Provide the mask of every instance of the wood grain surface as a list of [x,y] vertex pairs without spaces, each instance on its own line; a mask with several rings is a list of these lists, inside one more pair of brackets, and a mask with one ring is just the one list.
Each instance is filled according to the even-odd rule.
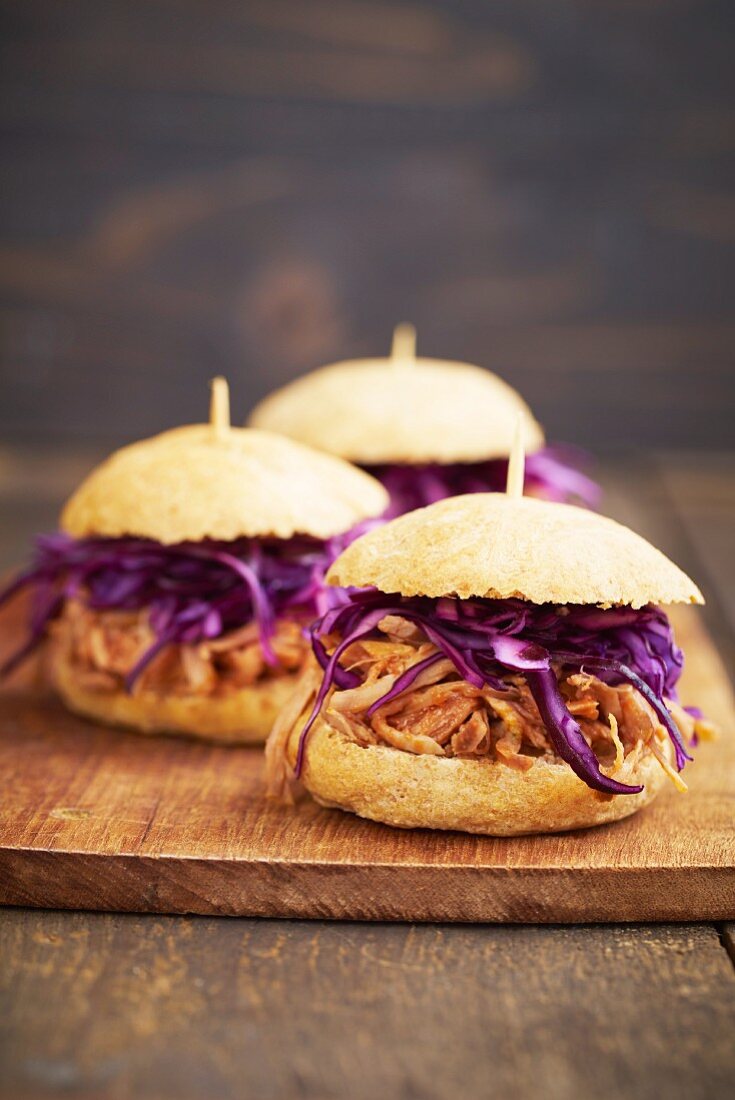
[[[725,731],[721,742],[702,745],[688,774],[691,790],[685,797],[668,788],[650,808],[620,823],[566,835],[497,839],[420,830],[400,831],[318,806],[305,796],[294,808],[281,806],[264,798],[260,749],[221,749],[173,738],[148,738],[106,729],[72,717],[41,688],[7,690],[0,699],[0,772],[7,778],[0,818],[0,902],[18,905],[137,911],[372,919],[548,922],[713,919],[735,918],[735,851],[732,828],[735,803],[735,716],[729,685],[713,646],[694,611],[677,608],[676,625],[689,660],[682,686],[684,700],[696,700]],[[6,615],[5,645],[17,632],[17,617]]]
[[[735,1049],[731,1041],[735,983],[735,925],[598,925],[576,926],[381,924],[55,912],[11,908],[0,911],[0,1095],[8,1100],[92,1096],[97,1100],[371,1100],[378,1096],[391,1100],[531,1100],[542,1093],[558,1100],[660,1100],[729,1100],[735,1090]],[[603,471],[609,509],[650,536],[695,575],[707,593],[707,626],[732,664],[734,455],[631,455]],[[0,462],[0,550],[4,568],[18,560],[33,530],[51,527],[58,504],[88,463],[84,455],[51,452],[32,456],[7,453]]]
[[237,416],[269,389],[320,363],[386,349],[396,320],[413,320],[424,353],[473,360],[502,373],[522,391],[551,435],[594,446],[730,446],[734,323],[728,290],[735,276],[733,182],[734,27],[728,0],[565,0],[560,4],[461,0],[54,0],[3,0],[0,84],[3,204],[0,214],[0,431],[17,441],[125,440],[199,417],[208,378],[229,374]]
[[714,929],[705,925],[551,928],[228,921],[19,911],[0,919],[0,1018],[0,1087],[6,1097],[88,1096],[148,1100],[257,1100],[370,1100],[527,1099],[541,1095],[561,1100],[610,1098],[688,1100],[725,1100],[735,1084],[731,1026],[735,973]]

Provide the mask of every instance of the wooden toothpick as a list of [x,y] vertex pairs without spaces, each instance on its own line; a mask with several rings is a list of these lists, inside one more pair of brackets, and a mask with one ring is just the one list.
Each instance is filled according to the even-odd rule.
[[226,436],[231,426],[230,413],[229,387],[225,377],[218,376],[211,380],[210,421],[215,438],[221,439]]
[[415,360],[416,352],[416,328],[410,323],[401,323],[395,327],[392,340],[391,357],[394,363],[408,364]]
[[514,498],[519,498],[523,496],[525,468],[525,457],[523,423],[523,414],[519,412],[517,418],[513,444],[509,458],[506,487],[506,496]]

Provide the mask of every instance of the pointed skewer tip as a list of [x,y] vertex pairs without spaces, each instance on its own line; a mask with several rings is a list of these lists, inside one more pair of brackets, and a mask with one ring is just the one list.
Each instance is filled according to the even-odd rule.
[[210,405],[210,422],[215,438],[224,438],[231,427],[230,412],[229,387],[227,381],[224,377],[219,376],[212,379],[210,386],[211,390]]
[[523,414],[519,412],[516,423],[513,444],[509,458],[506,488],[506,496],[519,499],[523,494],[525,471],[525,459]]
[[395,327],[392,340],[391,357],[394,362],[404,364],[414,362],[416,355],[416,328],[410,323],[401,323]]

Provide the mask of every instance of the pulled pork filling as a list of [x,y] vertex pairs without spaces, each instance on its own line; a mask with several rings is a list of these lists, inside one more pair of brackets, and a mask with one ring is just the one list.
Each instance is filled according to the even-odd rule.
[[[686,787],[678,774],[690,757],[689,745],[712,729],[696,710],[681,708],[675,689],[684,662],[665,613],[652,605],[643,608],[537,604],[515,598],[506,599],[405,597],[366,589],[352,591],[347,599],[320,618],[311,628],[312,648],[323,675],[313,666],[306,670],[293,700],[276,724],[267,750],[272,788],[279,789],[286,774],[285,751],[300,715],[309,715],[300,728],[294,775],[300,776],[310,729],[318,716],[354,742],[364,745],[383,744],[400,751],[444,757],[487,758],[524,771],[539,757],[566,763],[589,787],[605,794],[633,794],[644,789],[614,777],[627,758],[647,747],[680,789]],[[668,761],[672,749],[675,768]]]
[[[294,621],[281,619],[274,623],[268,643],[277,663],[268,660],[261,643],[258,624],[254,621],[217,638],[196,643],[171,643],[157,653],[143,668],[135,680],[132,691],[147,690],[161,694],[183,696],[195,694],[216,697],[286,674],[298,674],[310,653],[303,627]],[[147,608],[134,611],[96,611],[76,599],[67,601],[59,618],[51,625],[50,632],[65,659],[73,666],[77,681],[82,688],[98,692],[124,691],[131,673],[156,642]]]
[[[523,674],[503,674],[502,687],[476,686],[462,679],[453,664],[413,623],[396,615],[386,615],[377,625],[375,638],[356,641],[345,650],[340,661],[342,668],[360,677],[360,685],[342,690],[333,687],[326,695],[320,711],[323,720],[354,743],[365,746],[381,744],[416,755],[490,759],[524,772],[539,758],[561,762]],[[568,712],[574,716],[601,766],[614,776],[626,758],[648,746],[671,777],[684,785],[663,756],[668,734],[648,702],[629,684],[610,686],[587,672],[569,672],[556,663],[553,670]],[[268,754],[271,793],[283,794],[285,779],[283,751],[297,719],[315,693],[320,679],[313,669],[304,677],[298,711],[277,722]],[[707,722],[694,718],[673,700],[666,701],[686,741],[706,731]],[[379,701],[391,691],[400,677],[420,663],[426,664],[409,688],[382,705]],[[325,640],[331,650],[340,640],[334,637]]]
[[325,541],[298,535],[290,539],[244,538],[228,542],[206,541],[168,545],[137,537],[74,539],[62,533],[38,537],[32,563],[0,595],[0,604],[22,590],[28,591],[29,639],[0,669],[0,676],[17,666],[52,629],[87,684],[106,691],[121,686],[132,692],[138,682],[161,691],[213,693],[301,669],[309,646],[302,633],[307,624],[335,603],[335,595],[324,590],[324,573],[356,531]]

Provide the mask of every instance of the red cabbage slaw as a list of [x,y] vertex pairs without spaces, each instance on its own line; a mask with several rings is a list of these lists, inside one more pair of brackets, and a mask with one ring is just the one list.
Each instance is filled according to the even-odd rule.
[[[331,609],[312,626],[312,648],[325,674],[312,711],[300,737],[295,772],[301,773],[308,734],[331,688],[343,689],[360,685],[359,675],[341,667],[340,658],[351,644],[371,634],[386,615],[396,615],[418,625],[439,652],[410,667],[384,696],[369,708],[368,715],[410,687],[422,670],[443,656],[450,658],[461,678],[475,686],[507,690],[502,675],[520,672],[525,678],[556,752],[589,787],[608,794],[638,794],[643,787],[627,785],[604,775],[576,720],[569,712],[559,688],[554,666],[577,671],[588,670],[608,685],[630,684],[646,699],[673,742],[678,771],[691,759],[680,732],[666,706],[664,696],[676,700],[676,688],[684,657],[675,643],[669,621],[661,609],[651,606],[638,610],[627,607],[603,609],[585,605],[564,606],[536,605],[517,599],[501,600],[407,597],[366,590],[352,591],[346,603]],[[324,639],[335,633],[341,640],[329,655]]]
[[38,536],[31,565],[0,593],[0,605],[24,588],[32,590],[28,641],[0,668],[0,676],[6,675],[29,655],[41,641],[51,620],[59,614],[66,599],[78,597],[92,610],[149,610],[149,623],[156,639],[126,677],[128,691],[156,655],[169,643],[194,644],[218,637],[256,620],[265,661],[273,667],[278,663],[270,643],[275,621],[285,615],[307,624],[341,599],[338,590],[326,588],[323,578],[329,565],[356,535],[356,530],[325,541],[305,537],[286,539],[242,539],[231,542],[204,541],[166,545],[147,539],[130,537],[74,539],[62,533]]
[[[381,481],[392,499],[384,518],[392,518],[451,496],[477,492],[501,492],[505,490],[508,465],[506,457],[477,463],[466,463],[409,465],[391,464],[364,466],[366,470]],[[557,502],[571,502],[594,508],[598,505],[601,493],[599,485],[581,470],[588,458],[580,449],[567,445],[553,445],[525,457],[525,492],[532,491],[545,499]]]

